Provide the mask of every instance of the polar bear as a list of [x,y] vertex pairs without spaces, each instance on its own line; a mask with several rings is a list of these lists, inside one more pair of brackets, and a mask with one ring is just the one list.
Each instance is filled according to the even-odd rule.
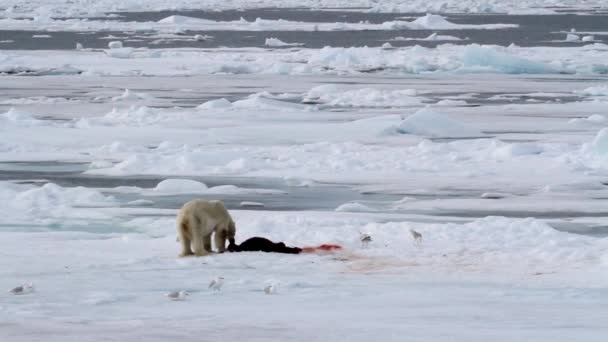
[[203,256],[212,252],[211,245],[211,235],[214,233],[215,246],[220,253],[224,252],[226,248],[226,240],[229,240],[230,244],[234,244],[236,230],[234,222],[224,205],[222,201],[213,200],[209,201],[205,200],[192,200],[183,205],[178,214],[177,219],[177,230],[182,249],[180,256],[186,256],[190,255]]

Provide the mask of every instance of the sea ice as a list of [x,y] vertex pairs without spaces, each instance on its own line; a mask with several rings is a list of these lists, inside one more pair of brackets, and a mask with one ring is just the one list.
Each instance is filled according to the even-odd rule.
[[361,203],[353,202],[349,203],[346,203],[341,205],[335,209],[335,211],[340,212],[371,212],[375,211],[375,210]]
[[123,48],[123,45],[121,41],[112,41],[108,43],[108,48],[111,49],[119,49]]
[[264,204],[260,202],[244,201],[240,203],[240,207],[247,208],[260,208],[264,207]]
[[568,33],[565,40],[569,42],[575,42],[580,41],[580,37],[578,35],[570,33],[569,35]]
[[348,90],[342,89],[335,85],[328,84],[315,87],[309,90],[304,97],[304,102],[316,101],[331,106],[356,107],[398,107],[421,106],[426,98],[418,96],[416,89],[385,90],[370,88],[364,88]]
[[589,87],[584,89],[580,91],[576,91],[574,92],[581,95],[590,96],[608,96],[608,86],[592,86],[594,87]]
[[[313,8],[317,10],[333,10],[340,9],[351,11],[387,13],[423,13],[427,12],[438,13],[473,13],[484,14],[488,13],[531,14],[556,14],[555,7],[563,11],[591,10],[605,6],[604,0],[587,0],[583,2],[547,0],[529,0],[525,1],[511,0],[498,1],[476,0],[451,1],[439,0],[353,0],[349,1],[335,0],[284,0],[236,1],[208,0],[202,3],[194,0],[176,0],[169,3],[163,0],[108,0],[93,2],[75,2],[67,0],[59,0],[51,3],[43,0],[32,0],[25,2],[17,0],[7,0],[0,12],[6,18],[27,18],[43,22],[55,18],[104,17],[111,18],[118,15],[107,12],[120,11],[134,12],[139,11],[169,11],[206,10],[210,11],[255,9],[262,8]],[[173,21],[180,22],[179,16],[174,16]]]
[[197,109],[207,110],[218,109],[227,108],[231,108],[232,106],[231,102],[224,98],[220,98],[220,99],[211,100],[204,103],[198,106],[197,105]]
[[412,115],[404,119],[397,128],[398,133],[421,135],[431,137],[443,137],[447,138],[452,137],[480,137],[485,136],[481,132],[470,126],[453,119],[446,115],[437,112],[430,108],[422,108]]
[[582,39],[583,42],[590,42],[595,40],[594,36],[593,35],[589,35],[587,36],[583,36]]
[[457,41],[464,40],[460,38],[455,36],[447,35],[442,35],[435,33],[433,33],[428,36],[423,38],[409,38],[403,37],[401,36],[392,38],[391,40],[396,41]]
[[194,193],[203,192],[207,190],[208,188],[205,184],[197,181],[186,179],[165,179],[157,184],[157,185],[153,190],[158,192],[165,193],[175,194],[186,193]]
[[[341,22],[305,22],[280,19],[276,20],[257,18],[253,21],[249,21],[243,18],[231,21],[217,21],[178,15],[172,15],[156,22],[124,21],[109,21],[90,18],[86,19],[76,18],[68,18],[60,19],[52,18],[42,21],[37,21],[21,18],[0,18],[0,27],[6,30],[69,31],[98,31],[107,30],[109,26],[115,31],[156,31],[162,33],[171,33],[200,30],[209,31],[350,31],[373,30],[400,30],[404,29],[423,30],[503,29],[517,27],[517,24],[457,24],[447,21],[444,17],[434,14],[428,14],[413,21],[398,20],[379,23],[361,22],[357,23]],[[118,41],[110,43],[116,48],[121,48],[123,44]]]
[[276,38],[266,38],[265,43],[266,46],[274,47],[278,47],[297,46],[301,46],[305,44],[300,43],[287,43],[280,40]]
[[464,66],[468,68],[473,68],[478,67],[489,68],[495,71],[513,74],[529,73],[533,74],[542,73],[551,73],[555,72],[555,68],[549,65],[532,61],[519,57],[514,56],[485,47],[474,44],[466,47],[464,51],[463,62]]
[[595,152],[602,155],[608,155],[608,128],[602,128],[597,134],[589,146]]

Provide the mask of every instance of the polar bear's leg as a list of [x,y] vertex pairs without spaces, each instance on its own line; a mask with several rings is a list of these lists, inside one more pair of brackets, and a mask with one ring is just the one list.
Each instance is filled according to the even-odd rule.
[[226,230],[224,227],[221,226],[216,229],[215,236],[214,234],[215,245],[219,253],[223,253],[226,249],[225,242],[227,237]]
[[180,222],[178,222],[178,233],[180,244],[181,242],[182,251],[179,256],[183,257],[185,256],[192,255],[193,253],[191,249],[191,240],[190,238],[188,222],[184,221]]
[[209,234],[203,237],[203,245],[205,250],[210,252],[212,251],[211,238],[211,234]]
[[180,254],[181,258],[182,257],[194,254],[193,253],[191,249],[191,242],[189,239],[185,238],[180,238],[180,240],[182,247],[182,251]]
[[229,239],[229,244],[234,245],[235,243],[235,239],[236,229],[234,221],[231,219],[230,219],[228,227],[227,236],[228,241]]
[[204,232],[206,223],[207,223],[205,219],[202,219],[191,231],[192,233],[192,243],[195,256],[203,256],[209,254],[209,250],[206,249],[204,245],[205,245],[204,241],[206,237]]

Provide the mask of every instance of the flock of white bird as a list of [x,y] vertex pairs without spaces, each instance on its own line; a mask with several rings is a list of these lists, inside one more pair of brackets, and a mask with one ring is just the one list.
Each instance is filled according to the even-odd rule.
[[[22,295],[34,292],[34,287],[33,283],[26,283],[9,290],[9,293],[16,295]],[[177,291],[173,291],[166,294],[167,298],[173,301],[184,301],[189,294],[186,290],[178,290]],[[224,277],[218,276],[210,281],[208,288],[215,293],[220,292],[224,282]],[[360,233],[360,240],[363,248],[367,248],[372,241],[371,235],[361,232]],[[420,246],[422,242],[422,234],[410,228],[410,232],[414,241],[414,245]],[[263,289],[264,293],[268,295],[275,294],[277,293],[277,284],[268,284]]]
[[[186,290],[181,290],[179,291],[173,291],[166,294],[169,299],[173,301],[184,301],[189,294]],[[214,292],[220,292],[222,287],[224,283],[224,277],[219,276],[211,280],[208,287],[210,289]],[[276,293],[277,289],[277,284],[269,284],[264,287],[263,292],[269,295]]]
[[[372,241],[371,235],[362,232],[358,232],[360,233],[360,239],[362,246],[362,248],[367,248],[368,246]],[[422,242],[422,234],[417,231],[413,229],[410,229],[410,232],[414,241],[414,245],[417,246],[421,246]]]

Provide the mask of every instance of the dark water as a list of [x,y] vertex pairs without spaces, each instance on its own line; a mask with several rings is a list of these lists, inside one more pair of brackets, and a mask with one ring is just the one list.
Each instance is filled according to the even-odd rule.
[[[285,193],[278,194],[185,194],[166,196],[143,196],[139,194],[125,194],[110,192],[106,193],[115,197],[122,203],[140,199],[149,200],[153,202],[142,207],[175,209],[179,208],[190,199],[203,198],[223,200],[229,208],[239,208],[242,201],[261,202],[265,206],[252,208],[258,210],[333,210],[339,206],[350,201],[395,201],[401,199],[402,195],[378,194],[363,194],[346,185],[328,184],[317,184],[313,187],[291,186],[280,179],[265,178],[227,177],[218,177],[208,176],[202,177],[190,176],[186,178],[205,183],[209,187],[224,185],[235,185],[239,187],[252,189],[259,188],[280,190]],[[81,172],[87,168],[87,164],[71,164],[52,162],[34,163],[0,163],[0,181],[16,181],[36,184],[53,183],[63,187],[112,188],[120,186],[132,186],[149,189],[154,187],[161,181],[168,178],[181,178],[162,176],[130,176],[110,177],[94,175],[88,175]]]
[[[390,194],[357,191],[352,185],[324,184],[316,184],[310,187],[290,186],[280,179],[267,178],[225,177],[206,176],[202,177],[191,176],[186,178],[201,181],[210,187],[229,184],[245,188],[260,188],[280,190],[282,194],[185,194],[165,196],[147,196],[137,193],[124,193],[106,192],[107,195],[112,195],[121,203],[120,207],[174,209],[178,209],[187,201],[198,198],[217,199],[224,201],[229,209],[239,209],[283,211],[332,211],[339,206],[350,201],[362,202],[377,212],[395,213],[390,204],[401,199],[405,195],[425,200],[447,198],[479,198],[480,190],[462,190],[434,195]],[[25,163],[0,163],[0,181],[8,180],[26,184],[38,184],[53,183],[64,187],[111,188],[121,186],[134,186],[148,189],[153,188],[161,181],[167,178],[162,176],[129,176],[113,177],[82,174],[88,164],[74,163],[42,162],[27,162]],[[532,217],[549,220],[548,223],[556,229],[563,231],[594,236],[608,236],[608,226],[570,222],[572,218],[608,217],[608,211],[595,213],[568,211],[564,212],[552,211],[543,212],[502,210],[498,211],[470,210],[458,211],[426,210],[410,211],[398,211],[399,213],[435,216],[434,222],[454,222],[454,218],[471,220],[488,216],[502,216],[516,218]],[[265,207],[250,207],[244,208],[239,205],[242,201],[262,202]],[[142,205],[129,205],[128,202],[142,199],[152,202]],[[85,229],[95,231],[111,228],[93,225]],[[422,217],[409,219],[424,222],[430,219]],[[71,227],[58,227],[65,230]]]
[[[53,32],[0,30],[0,41],[12,40],[13,42],[0,43],[0,49],[74,49],[78,42],[89,48],[106,48],[110,40],[101,38],[111,35],[123,41],[126,46],[136,47],[165,48],[194,47],[201,48],[232,47],[264,47],[265,38],[273,37],[289,42],[303,43],[306,48],[368,46],[373,47],[380,46],[389,40],[394,47],[418,45],[430,47],[447,42],[435,41],[390,41],[394,37],[417,38],[424,38],[435,32],[458,37],[466,40],[448,42],[454,44],[493,44],[507,46],[513,43],[520,46],[577,46],[585,43],[564,43],[565,33],[574,27],[578,32],[591,31],[599,31],[608,32],[608,13],[596,13],[592,15],[561,14],[555,15],[446,15],[449,21],[461,24],[492,24],[496,23],[519,24],[517,28],[494,30],[403,30],[377,31],[284,32],[270,31],[187,31],[182,33],[182,40],[176,39],[159,41],[154,32],[124,32],[116,31],[90,32]],[[119,18],[99,18],[110,21],[157,21],[171,15],[182,15],[219,21],[231,21],[243,18],[251,22],[257,18],[312,22],[340,22],[357,23],[363,21],[374,23],[397,20],[401,17],[411,20],[421,14],[369,13],[283,9],[259,9],[257,10],[212,12],[196,11],[172,11],[121,13]],[[196,34],[211,35],[214,39],[199,42],[191,39]],[[32,35],[48,34],[51,38],[33,38]],[[596,35],[596,39],[608,39],[608,35]]]

